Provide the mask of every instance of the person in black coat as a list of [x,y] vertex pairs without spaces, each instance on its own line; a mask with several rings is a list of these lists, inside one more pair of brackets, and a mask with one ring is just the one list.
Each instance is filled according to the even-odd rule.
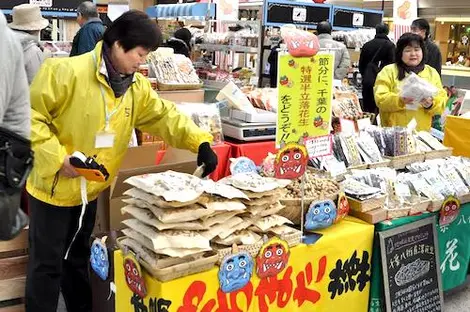
[[364,111],[376,114],[379,112],[375,102],[373,89],[378,72],[384,67],[390,64],[394,63],[395,47],[394,43],[388,38],[389,28],[386,24],[378,24],[376,27],[376,34],[375,38],[364,45],[361,51],[359,63],[359,69],[363,79],[363,87],[362,91],[363,95],[363,107]]
[[189,58],[190,57],[191,49],[191,41],[192,35],[190,31],[186,28],[181,28],[174,33],[174,36],[167,41],[167,46],[171,48],[173,48],[175,54],[180,54],[184,55]]
[[425,64],[426,64],[436,69],[436,70],[441,76],[442,62],[442,56],[439,48],[430,38],[430,26],[427,20],[423,19],[418,19],[413,22],[411,28],[412,32],[421,36],[425,41],[426,52],[425,55],[426,55]]

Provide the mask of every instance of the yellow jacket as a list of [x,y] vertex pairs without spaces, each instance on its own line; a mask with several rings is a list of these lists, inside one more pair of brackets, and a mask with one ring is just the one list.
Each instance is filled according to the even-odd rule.
[[434,102],[430,109],[425,109],[421,106],[416,110],[407,110],[405,104],[399,96],[399,88],[401,81],[398,80],[398,68],[394,63],[383,68],[377,77],[374,89],[376,104],[379,109],[381,122],[382,126],[387,127],[397,126],[406,127],[411,120],[415,118],[417,122],[417,130],[430,130],[432,122],[432,117],[437,114],[438,115],[443,112],[445,103],[447,99],[446,91],[443,89],[440,76],[435,69],[427,65],[423,71],[418,75],[437,87],[439,90],[438,94],[433,98]]
[[[34,197],[44,202],[58,206],[76,206],[81,204],[80,179],[69,179],[59,175],[53,196],[51,192],[56,174],[62,166],[64,157],[76,151],[80,151],[89,156],[97,155],[97,161],[105,166],[111,175],[107,183],[87,182],[88,201],[94,200],[114,179],[127,149],[134,128],[159,136],[172,146],[197,152],[200,143],[212,141],[212,136],[198,128],[191,119],[179,113],[174,104],[160,99],[152,89],[148,80],[140,74],[136,74],[134,81],[128,91],[117,100],[104,75],[100,73],[102,62],[101,52],[103,43],[98,43],[94,51],[77,57],[65,59],[49,59],[44,64],[31,85],[32,126],[31,137],[35,158],[34,168],[27,182],[27,190]],[[101,149],[95,148],[95,135],[105,129],[105,106],[99,85],[103,87],[108,113],[118,106],[116,112],[110,119],[110,129],[116,134],[113,148]]]

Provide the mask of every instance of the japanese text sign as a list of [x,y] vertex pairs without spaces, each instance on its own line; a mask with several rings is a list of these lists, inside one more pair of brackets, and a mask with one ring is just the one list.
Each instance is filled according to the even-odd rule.
[[443,299],[441,277],[441,273],[439,269],[439,252],[437,242],[436,221],[433,216],[419,221],[408,224],[383,232],[379,232],[386,303],[387,311],[392,312],[419,311],[443,311]]
[[[356,222],[349,217],[327,229],[319,231],[323,238],[313,245],[301,244],[291,248],[287,264],[277,267],[271,272],[276,274],[261,277],[254,273],[248,283],[241,288],[230,292],[225,292],[220,287],[218,275],[219,267],[215,266],[211,270],[165,282],[161,282],[145,273],[145,279],[149,294],[143,300],[132,293],[126,285],[122,269],[123,258],[121,251],[116,251],[114,255],[117,290],[116,305],[116,312],[132,311],[141,312],[224,312],[242,311],[246,312],[317,311],[365,311],[368,305],[369,297],[372,242],[374,233],[372,226]],[[275,244],[271,250],[269,241],[266,249],[261,249],[263,256],[281,255],[279,250],[288,251]],[[336,239],[341,239],[345,247],[335,245]],[[262,262],[260,267],[268,266],[267,262]]]
[[296,58],[286,53],[279,56],[278,75],[279,79],[278,116],[276,138],[276,147],[281,146],[281,142],[285,143],[294,142],[303,143],[303,138],[322,136],[328,135],[331,122],[331,110],[333,79],[333,72],[334,56],[330,54],[318,54],[313,57],[308,57]]

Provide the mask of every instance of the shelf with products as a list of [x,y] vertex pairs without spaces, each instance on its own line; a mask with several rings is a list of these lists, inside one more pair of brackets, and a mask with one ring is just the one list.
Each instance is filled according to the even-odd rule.
[[199,50],[204,50],[213,52],[218,51],[224,52],[245,53],[250,53],[257,54],[259,51],[257,47],[251,47],[234,45],[218,44],[207,44],[201,43],[203,44],[196,44],[195,47],[201,49]]

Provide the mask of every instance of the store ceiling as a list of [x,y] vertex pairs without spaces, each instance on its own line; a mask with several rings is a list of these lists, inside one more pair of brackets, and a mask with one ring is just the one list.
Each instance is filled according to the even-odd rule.
[[[470,11],[469,0],[448,0],[444,1],[440,0],[418,0],[419,14],[418,12],[419,17],[433,19],[437,17],[448,16],[453,16],[470,17]],[[382,10],[382,1],[372,0],[363,0],[363,7],[369,9],[375,9]],[[391,17],[393,13],[393,0],[385,0],[384,3],[384,8],[385,16]]]

